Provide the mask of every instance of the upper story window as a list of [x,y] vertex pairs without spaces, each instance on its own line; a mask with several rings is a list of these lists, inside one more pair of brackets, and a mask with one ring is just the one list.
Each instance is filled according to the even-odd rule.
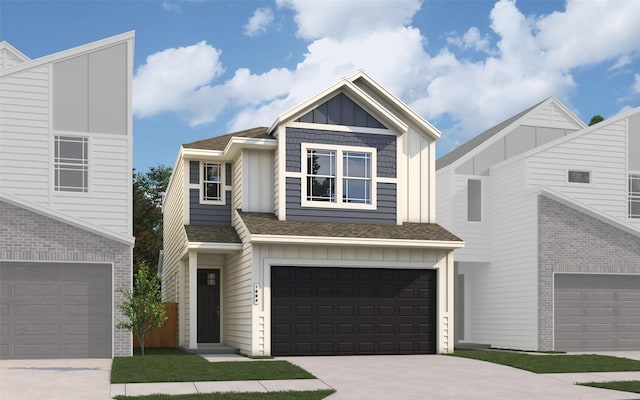
[[202,200],[212,202],[220,202],[224,201],[223,194],[224,196],[223,168],[223,164],[219,163],[203,163],[202,182]]
[[575,183],[588,184],[591,182],[591,173],[590,171],[578,170],[568,170],[567,181],[567,182],[571,183]]
[[629,218],[636,218],[640,219],[640,174],[629,174],[629,185],[628,208],[628,212]]
[[303,171],[302,206],[330,207],[359,208],[375,209],[375,149],[347,146],[341,147],[302,143],[303,158],[306,162],[306,167]]
[[54,190],[68,192],[88,192],[88,137],[54,136]]
[[467,216],[467,221],[474,222],[482,222],[482,181],[478,179],[469,179],[467,182],[467,205],[468,209]]

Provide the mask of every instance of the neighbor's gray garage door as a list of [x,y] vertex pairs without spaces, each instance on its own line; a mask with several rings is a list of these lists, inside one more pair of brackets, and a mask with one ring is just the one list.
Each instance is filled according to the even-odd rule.
[[352,268],[271,267],[271,313],[272,355],[327,355],[436,353],[436,270]]
[[554,337],[556,350],[607,350],[640,349],[640,275],[556,274],[554,294]]
[[111,264],[94,264],[27,262],[0,262],[0,358],[110,358],[112,354],[112,317]]

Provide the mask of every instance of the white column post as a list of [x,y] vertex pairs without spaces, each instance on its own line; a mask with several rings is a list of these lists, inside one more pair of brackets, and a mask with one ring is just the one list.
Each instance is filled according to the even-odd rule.
[[189,251],[189,262],[188,266],[189,272],[189,290],[188,294],[189,298],[189,349],[197,349],[197,276],[197,251]]

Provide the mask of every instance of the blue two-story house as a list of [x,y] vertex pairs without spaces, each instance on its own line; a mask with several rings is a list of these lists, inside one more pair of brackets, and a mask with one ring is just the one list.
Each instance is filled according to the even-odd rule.
[[435,223],[435,142],[440,132],[362,71],[339,82],[277,118],[271,127],[260,127],[181,145],[164,203],[163,297],[179,304],[179,343],[183,348],[196,349],[215,343],[236,348],[246,355],[316,355],[445,353],[453,350],[453,251],[465,243]]

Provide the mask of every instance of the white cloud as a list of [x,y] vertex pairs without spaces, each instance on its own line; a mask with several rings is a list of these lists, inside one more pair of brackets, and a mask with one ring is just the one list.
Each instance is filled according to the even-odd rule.
[[390,29],[395,29],[400,26],[409,24],[414,15],[420,8],[421,4],[420,0],[380,0],[370,3],[362,1],[334,1],[330,2],[302,0],[276,0],[277,6],[291,8],[296,12],[295,18],[298,28],[297,35],[302,38],[310,40],[324,38],[336,39],[340,40],[366,36],[370,33]]
[[[222,110],[234,111],[229,129],[233,130],[271,124],[278,115],[343,77],[363,69],[426,118],[433,121],[442,118],[453,121],[454,127],[445,131],[438,147],[449,149],[483,130],[551,95],[566,101],[576,86],[572,73],[575,68],[607,62],[622,66],[636,60],[640,51],[640,24],[630,17],[640,15],[640,1],[616,2],[616,6],[600,1],[568,1],[565,11],[539,16],[525,16],[512,0],[498,0],[489,15],[491,32],[484,33],[472,26],[459,38],[451,37],[448,44],[454,47],[426,51],[425,40],[419,28],[411,26],[411,20],[420,7],[419,1],[376,2],[376,7],[362,7],[362,2],[334,2],[331,7],[320,7],[321,2],[277,0],[279,6],[294,9],[299,36],[310,40],[303,60],[292,69],[276,68],[259,75],[241,67],[226,82],[213,82],[220,72],[219,52],[207,45],[216,54],[207,61],[217,73],[188,72],[189,64],[155,60],[164,52],[151,56],[136,74],[136,92],[141,88],[151,93],[137,94],[135,106],[137,116],[172,110],[188,113],[191,125],[214,121]],[[161,78],[165,75],[190,75],[190,79],[170,88],[169,93],[151,78]],[[482,57],[468,60],[453,52],[456,46],[479,51]],[[634,90],[640,93],[640,75],[635,75]],[[168,49],[182,54],[186,50]],[[161,75],[161,67],[169,69]]]
[[145,63],[138,68],[133,79],[134,92],[133,99],[133,111],[138,117],[143,117],[166,111],[187,111],[188,100],[193,93],[223,72],[223,68],[219,58],[221,52],[203,41],[193,45],[185,47],[167,49],[148,56]]
[[476,27],[470,27],[465,34],[461,37],[453,36],[447,37],[447,42],[458,47],[462,49],[473,49],[477,51],[484,52],[489,52],[490,39],[488,35],[482,36],[478,28]]
[[266,32],[269,25],[273,22],[274,18],[274,14],[272,10],[268,8],[260,8],[255,10],[254,14],[250,18],[248,22],[244,28],[244,35],[252,37],[257,36]]
[[182,11],[181,4],[175,1],[169,0],[164,0],[161,5],[164,10],[167,11],[173,11],[179,13],[183,12]]

